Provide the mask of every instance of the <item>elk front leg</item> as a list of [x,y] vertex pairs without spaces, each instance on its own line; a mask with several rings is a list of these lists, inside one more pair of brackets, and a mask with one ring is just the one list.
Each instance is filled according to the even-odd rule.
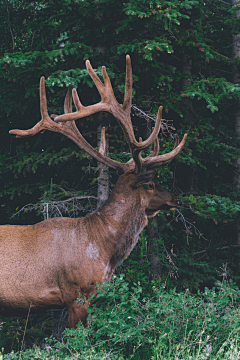
[[86,305],[82,305],[78,300],[77,304],[75,301],[71,304],[70,304],[67,306],[68,310],[68,325],[70,329],[75,328],[76,328],[80,320],[84,326],[84,328],[87,324],[88,311],[88,307]]

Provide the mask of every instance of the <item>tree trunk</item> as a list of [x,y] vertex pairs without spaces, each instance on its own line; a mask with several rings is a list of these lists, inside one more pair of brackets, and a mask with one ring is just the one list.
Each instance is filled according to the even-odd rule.
[[[233,42],[232,49],[233,71],[233,83],[238,84],[240,83],[240,74],[237,66],[235,62],[236,58],[240,57],[240,34],[233,34],[232,37],[232,44]],[[235,112],[234,117],[235,125],[235,129],[237,136],[240,136],[240,106],[237,106]],[[240,157],[239,157],[236,164],[236,171],[234,177],[234,183],[237,188],[237,192],[238,191],[240,190]],[[236,226],[237,238],[237,244],[240,245],[240,223],[238,222]],[[232,0],[231,2],[232,6],[236,5],[238,4],[238,0]],[[240,10],[238,10],[237,14],[238,19],[240,15]]]
[[[192,61],[188,54],[183,54],[182,59],[182,71],[185,76],[183,77],[182,84],[182,88],[183,90],[186,86],[191,85],[191,79],[192,65]],[[187,113],[186,112],[186,116],[187,120],[188,118],[190,119],[192,115],[193,106],[192,105],[192,99],[188,98],[190,97],[186,97],[182,99],[186,107]]]
[[[98,208],[108,199],[109,193],[109,171],[108,173],[109,168],[105,165],[99,162],[98,163],[98,168],[99,172],[98,177],[98,202],[97,206]],[[97,141],[98,149],[99,149],[101,138],[101,133],[103,126],[101,121],[97,129]],[[107,155],[108,151],[108,138],[106,138],[106,145],[105,154],[103,155]],[[102,117],[102,114],[100,112],[99,117]],[[105,129],[106,131],[106,126]]]
[[[198,180],[197,166],[198,165],[195,164],[187,165],[186,168],[185,178],[189,179],[185,182],[186,187],[185,191],[189,192],[193,192],[197,188]],[[184,76],[182,80],[182,87],[183,91],[187,86],[192,84],[191,78],[192,76],[192,61],[191,57],[187,54],[183,54],[182,57],[182,72]],[[183,97],[183,101],[185,108],[185,115],[184,117],[187,123],[191,124],[193,121],[193,101],[191,98],[187,97]],[[188,175],[187,177],[186,175],[187,173]]]

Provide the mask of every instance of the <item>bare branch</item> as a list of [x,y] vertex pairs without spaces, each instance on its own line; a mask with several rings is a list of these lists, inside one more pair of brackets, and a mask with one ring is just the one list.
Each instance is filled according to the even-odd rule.
[[[78,215],[78,211],[87,212],[92,212],[92,205],[90,202],[91,199],[98,200],[98,198],[94,196],[75,196],[77,197],[72,197],[65,200],[56,201],[42,202],[34,204],[32,203],[27,204],[10,217],[13,218],[20,215],[21,213],[25,213],[33,211],[37,211],[42,213],[44,219],[55,217],[62,217],[64,213],[70,217],[74,217]],[[91,207],[90,211],[86,209],[87,207],[83,205],[83,200],[88,200],[89,204]]]
[[183,223],[187,237],[187,239],[189,235],[192,235],[192,229],[193,229],[196,235],[200,238],[200,237],[207,241],[210,241],[203,236],[203,235],[194,224],[192,221],[184,217],[184,216],[179,209],[175,209],[178,214],[175,218],[171,220],[168,224],[168,225],[172,224],[170,223],[175,220],[177,223],[179,220]]

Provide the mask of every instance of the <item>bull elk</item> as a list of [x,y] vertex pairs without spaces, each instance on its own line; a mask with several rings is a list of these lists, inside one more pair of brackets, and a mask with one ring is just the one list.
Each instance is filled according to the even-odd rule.
[[[168,162],[180,152],[186,141],[187,133],[179,144],[178,135],[173,150],[166,154],[158,155],[159,151],[158,135],[161,123],[162,105],[159,108],[154,129],[148,139],[144,141],[140,138],[138,143],[135,137],[130,115],[132,95],[132,71],[130,57],[126,55],[126,73],[124,101],[122,105],[117,102],[106,69],[102,66],[103,83],[95,73],[89,61],[86,61],[86,67],[98,90],[102,101],[93,105],[84,107],[79,100],[76,90],[68,90],[64,105],[64,115],[51,115],[52,119],[48,115],[44,76],[40,81],[40,107],[42,119],[32,128],[28,130],[11,130],[9,134],[14,134],[19,138],[34,135],[44,129],[63,134],[71,139],[82,149],[99,161],[108,166],[123,173],[119,178],[114,189],[109,198],[101,208],[83,218],[52,218],[33,225],[20,226],[6,225],[0,227],[0,310],[28,309],[31,305],[37,308],[44,307],[55,307],[67,306],[69,328],[76,327],[79,320],[86,325],[87,313],[87,306],[76,301],[81,295],[84,299],[88,299],[90,293],[94,291],[96,284],[109,280],[114,270],[130,253],[138,241],[139,234],[148,222],[148,218],[156,215],[161,208],[175,208],[178,204],[176,198],[168,191],[160,185],[154,182],[155,168]],[[79,131],[74,120],[85,117],[101,111],[109,112],[116,118],[122,129],[131,152],[132,158],[126,163],[122,163],[105,156],[105,130],[102,131],[101,144],[98,151],[87,142]],[[154,142],[154,149],[149,156],[143,158],[140,153]],[[77,110],[72,113],[72,96]]]

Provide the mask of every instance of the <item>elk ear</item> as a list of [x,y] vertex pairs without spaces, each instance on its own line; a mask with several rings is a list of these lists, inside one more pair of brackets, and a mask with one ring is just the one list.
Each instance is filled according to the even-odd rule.
[[137,175],[136,176],[132,185],[130,185],[134,188],[136,188],[142,185],[147,183],[152,180],[156,173],[156,171],[154,168],[153,170],[149,170],[144,172]]

